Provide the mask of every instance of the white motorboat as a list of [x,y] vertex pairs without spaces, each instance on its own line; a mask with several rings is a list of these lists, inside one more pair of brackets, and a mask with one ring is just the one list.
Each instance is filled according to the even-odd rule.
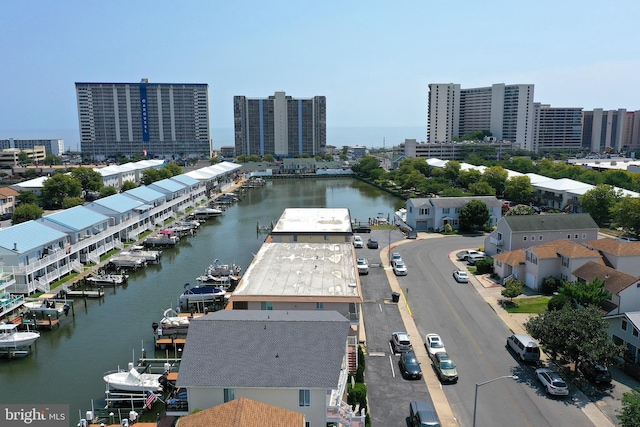
[[176,235],[161,234],[158,234],[147,237],[143,243],[144,247],[166,246],[174,246],[179,243],[180,238]]
[[227,264],[220,264],[218,259],[216,259],[213,264],[206,268],[204,274],[196,278],[196,280],[202,283],[214,283],[216,286],[226,290],[233,285],[237,284],[241,278],[240,273],[242,268],[234,264],[229,265]]
[[126,256],[137,257],[143,259],[147,262],[152,263],[159,263],[162,255],[162,251],[158,250],[145,250],[144,246],[140,245],[131,245],[127,251],[121,251],[120,255]]
[[95,284],[103,284],[116,285],[120,285],[127,282],[129,276],[125,274],[96,274],[98,275],[93,275],[86,277],[86,280]]
[[179,300],[181,308],[187,307],[191,304],[204,303],[212,303],[216,301],[222,301],[226,294],[226,291],[217,287],[207,286],[200,286],[192,287],[192,289],[188,283],[184,286],[186,290],[180,295]]
[[31,346],[40,336],[40,333],[36,331],[18,331],[18,325],[14,324],[2,324],[0,327],[0,349],[12,349]]
[[198,219],[206,219],[216,217],[222,215],[223,211],[219,209],[208,207],[204,207],[195,210],[188,216]]
[[114,390],[132,392],[142,392],[146,391],[157,392],[161,391],[162,387],[160,381],[162,374],[141,373],[134,367],[130,365],[129,370],[120,370],[113,372],[107,372],[102,379],[107,383],[109,390]]
[[23,305],[29,312],[34,313],[42,314],[44,316],[50,315],[55,317],[59,317],[60,315],[64,314],[66,307],[64,307],[69,305],[64,302],[57,302],[44,299],[40,300],[30,301],[24,303]]
[[168,308],[163,314],[163,316],[159,324],[154,322],[152,325],[158,336],[176,334],[185,334],[187,333],[191,317],[189,313],[181,315],[171,308]]

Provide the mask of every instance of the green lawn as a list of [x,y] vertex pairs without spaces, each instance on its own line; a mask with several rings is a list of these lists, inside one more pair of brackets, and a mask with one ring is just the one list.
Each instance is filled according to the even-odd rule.
[[506,306],[505,308],[507,312],[512,313],[529,313],[538,314],[542,313],[547,310],[547,305],[550,298],[548,297],[541,296],[539,297],[515,298],[514,297],[513,302],[518,305],[514,306]]

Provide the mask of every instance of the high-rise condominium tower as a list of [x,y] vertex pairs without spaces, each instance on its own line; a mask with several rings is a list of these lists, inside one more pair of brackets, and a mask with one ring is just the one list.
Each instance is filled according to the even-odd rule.
[[210,157],[213,151],[209,125],[208,84],[187,84],[149,83],[146,78],[139,83],[76,83],[81,146],[81,151],[98,160],[121,155],[130,156],[134,154],[141,154],[159,158],[198,157],[203,156]]
[[326,97],[318,96],[303,99],[286,96],[285,92],[275,92],[275,95],[267,98],[248,98],[244,96],[234,96],[234,111],[235,143],[236,155],[260,155],[271,154],[277,157],[290,157],[303,154],[313,155],[324,154],[326,143]]

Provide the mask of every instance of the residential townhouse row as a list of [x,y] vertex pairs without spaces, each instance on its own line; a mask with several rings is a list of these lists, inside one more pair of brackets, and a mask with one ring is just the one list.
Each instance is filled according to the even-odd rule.
[[73,272],[83,272],[83,264],[98,263],[102,255],[115,248],[122,249],[124,241],[136,241],[144,231],[152,230],[169,218],[176,218],[188,209],[206,200],[211,190],[223,187],[234,180],[240,165],[228,163],[217,168],[209,167],[186,173],[97,200],[88,204],[46,215],[39,219],[22,223],[0,230],[0,316],[4,316],[23,304],[24,296],[37,292],[48,292],[52,283]]

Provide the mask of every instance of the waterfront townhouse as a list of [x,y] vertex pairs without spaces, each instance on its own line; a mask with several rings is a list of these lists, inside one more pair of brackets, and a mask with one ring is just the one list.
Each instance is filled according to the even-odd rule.
[[95,171],[101,174],[104,186],[109,186],[120,189],[125,182],[129,181],[138,184],[140,180],[137,180],[139,168],[136,167],[132,164],[126,164],[124,165],[112,165],[101,168],[94,168]]
[[348,383],[347,352],[347,337],[349,333],[349,321],[335,311],[323,310],[224,310],[191,320],[176,385],[187,390],[188,407],[183,416],[196,409],[207,409],[243,397],[303,414],[308,425],[323,426],[332,423],[336,425],[358,427],[364,426],[365,413],[353,413],[351,406],[342,400]]
[[149,207],[149,222],[151,226],[162,225],[163,221],[169,218],[175,218],[177,215],[172,208],[173,204],[167,204],[167,196],[163,193],[150,188],[147,186],[141,186],[122,193],[124,196],[132,198],[143,203],[145,207]]
[[487,225],[494,226],[502,216],[502,202],[493,196],[478,196],[474,197],[444,197],[422,198],[411,198],[406,201],[406,223],[415,230],[422,231],[442,231],[448,223],[454,230],[459,228],[459,219],[462,208],[472,200],[479,200],[486,204],[489,210],[489,221]]
[[633,241],[629,242],[616,240],[611,238],[605,238],[585,242],[584,245],[589,248],[599,251],[606,261],[608,265],[620,271],[635,277],[640,277],[640,241]]
[[178,182],[186,186],[188,190],[191,199],[198,201],[202,200],[207,197],[205,194],[206,190],[206,186],[199,181],[185,174],[174,176],[170,178],[170,179]]
[[502,217],[498,222],[496,228],[485,238],[484,251],[491,256],[504,252],[525,248],[561,239],[565,239],[580,243],[596,239],[598,234],[598,227],[589,214],[581,213],[579,214],[552,214],[530,215],[515,215]]
[[111,218],[113,225],[120,234],[120,240],[136,240],[142,232],[155,228],[150,222],[149,217],[152,206],[146,204],[137,199],[121,194],[118,194],[99,199],[86,205],[87,208],[93,210]]
[[573,271],[572,273],[578,282],[586,283],[598,279],[604,282],[604,287],[611,293],[610,300],[600,306],[605,309],[609,315],[636,311],[640,310],[640,278],[623,273],[601,263],[590,261]]
[[180,213],[184,212],[187,206],[191,201],[189,188],[185,185],[177,181],[169,179],[164,179],[145,186],[148,188],[156,191],[165,195],[167,202],[176,201],[174,200],[180,199],[177,204],[173,204],[173,210]]

